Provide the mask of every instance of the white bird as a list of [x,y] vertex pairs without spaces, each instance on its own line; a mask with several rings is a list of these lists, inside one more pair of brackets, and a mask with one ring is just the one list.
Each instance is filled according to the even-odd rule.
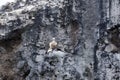
[[47,52],[49,52],[56,48],[57,44],[57,41],[56,43],[55,38],[52,38],[52,40],[49,44],[49,48]]

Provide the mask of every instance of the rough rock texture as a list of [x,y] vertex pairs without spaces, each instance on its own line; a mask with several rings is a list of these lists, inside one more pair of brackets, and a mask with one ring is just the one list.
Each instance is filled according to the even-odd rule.
[[[120,80],[120,33],[120,10],[119,12],[120,6],[120,0],[18,0],[14,3],[9,3],[3,6],[0,10],[0,80]],[[49,47],[49,43],[54,36],[58,44],[57,48],[51,52],[47,53]]]

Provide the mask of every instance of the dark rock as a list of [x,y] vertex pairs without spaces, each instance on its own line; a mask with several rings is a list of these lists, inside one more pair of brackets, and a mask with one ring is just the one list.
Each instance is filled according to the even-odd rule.
[[[17,0],[16,2],[10,3],[1,7],[0,12],[0,80],[119,80],[120,78],[119,74],[120,64],[120,53],[119,55],[120,49],[120,23],[119,0],[98,0],[100,1],[94,0],[38,0]],[[49,46],[49,42],[51,41],[54,36],[58,44],[57,48],[52,51],[48,53]]]

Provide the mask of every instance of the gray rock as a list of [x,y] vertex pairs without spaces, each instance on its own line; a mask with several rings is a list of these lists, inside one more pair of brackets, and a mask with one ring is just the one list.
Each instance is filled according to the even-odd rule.
[[5,53],[6,53],[6,50],[2,47],[0,47],[0,54]]
[[106,46],[105,49],[106,52],[116,51],[117,49],[117,47],[115,45],[111,44],[110,44]]
[[19,61],[17,65],[17,69],[18,67],[19,69],[23,67],[24,67],[25,61]]
[[36,56],[36,61],[38,62],[42,62],[43,60],[43,56],[39,55]]
[[[120,29],[120,21],[119,0],[98,0],[100,1],[94,0],[21,0],[17,0],[16,2],[5,5],[0,9],[0,79],[3,80],[67,80],[120,80],[120,61],[119,57],[120,47],[120,39],[119,35]],[[46,52],[49,48],[49,43],[54,36],[59,45],[49,53]]]

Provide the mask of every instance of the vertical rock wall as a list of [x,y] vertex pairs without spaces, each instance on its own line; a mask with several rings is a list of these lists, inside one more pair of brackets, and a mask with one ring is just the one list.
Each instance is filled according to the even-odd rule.
[[120,47],[119,42],[120,37],[119,39],[120,30],[119,27],[120,27],[119,22],[119,0],[114,1],[112,0],[101,0],[100,5],[100,10],[101,14],[99,15],[101,15],[100,24],[98,25],[99,27],[99,32],[100,32],[99,34],[100,36],[96,45],[97,50],[96,53],[96,60],[97,58],[96,64],[97,64],[95,68],[96,68],[95,70],[97,74],[96,78],[94,79],[99,80],[119,80],[120,78],[119,71],[120,67],[119,63],[120,61],[119,48],[120,50],[119,45]]
[[[2,7],[0,11],[0,80],[119,80],[119,70],[120,66],[119,64],[120,60],[119,49],[119,30],[119,4],[120,6],[119,0],[61,0],[22,0],[20,1],[18,0],[14,3],[10,3]],[[54,36],[58,44],[57,48],[51,52],[47,53],[49,47],[49,43]]]

